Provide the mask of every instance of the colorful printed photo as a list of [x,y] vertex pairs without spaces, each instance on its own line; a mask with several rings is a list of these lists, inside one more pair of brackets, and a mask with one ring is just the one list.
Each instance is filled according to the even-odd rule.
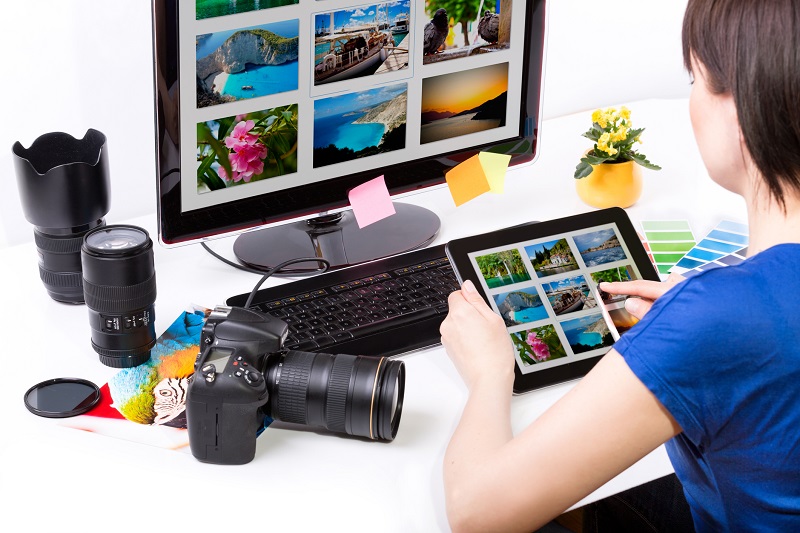
[[296,90],[298,86],[298,63],[299,21],[295,19],[235,30],[198,35],[196,39],[196,65],[197,107],[201,108],[241,100]]
[[571,249],[565,238],[525,247],[525,251],[536,273],[539,278],[561,273],[577,270],[579,267]]
[[530,280],[530,275],[524,265],[517,249],[510,249],[477,257],[476,261],[480,271],[487,285],[490,289]]
[[554,326],[550,324],[544,326],[523,331],[511,333],[511,338],[519,358],[525,366],[529,366],[564,357],[567,355],[562,343],[557,334]]
[[223,16],[290,5],[298,4],[300,0],[196,0],[196,20]]
[[611,228],[572,237],[584,262],[587,267],[595,266],[611,262],[625,260],[626,255],[614,230]]
[[423,65],[432,63],[509,49],[510,44],[512,0],[498,0],[494,2],[487,2],[480,0],[468,0],[457,2],[442,0],[428,0],[425,4],[426,23],[422,35]]
[[298,106],[294,104],[286,106],[203,122],[197,125],[197,192],[204,193],[297,172]]
[[[627,265],[591,273],[591,277],[596,284],[604,282],[619,282],[632,281],[638,279],[634,270],[630,265]],[[600,290],[598,286],[598,292],[604,305],[625,300],[628,295],[613,295]]]
[[597,303],[589,288],[587,281],[583,275],[563,279],[549,283],[543,283],[542,286],[553,310],[556,315],[562,315],[584,309],[588,309],[596,307]]
[[316,85],[407,69],[409,64],[410,22],[410,0],[401,0],[390,2],[361,6],[355,8],[316,15],[314,19],[315,28],[314,47],[314,81]]
[[563,329],[571,348],[575,354],[587,352],[612,346],[614,342],[614,340],[606,323],[601,314],[595,314],[567,321],[560,323]]
[[499,64],[427,78],[422,80],[421,127],[420,142],[424,144],[441,140],[493,129],[505,126],[506,122],[508,80],[508,62]]
[[515,326],[520,324],[533,322],[548,318],[548,314],[542,300],[534,286],[530,288],[494,295],[494,299],[500,314],[504,320],[507,327]]
[[317,100],[314,104],[314,145],[313,166],[319,167],[393,151],[405,148],[406,142],[407,84],[397,84],[384,87]]

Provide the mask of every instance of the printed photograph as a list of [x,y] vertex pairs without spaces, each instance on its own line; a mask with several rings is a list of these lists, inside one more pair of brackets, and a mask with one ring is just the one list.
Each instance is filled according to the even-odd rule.
[[427,78],[422,83],[421,122],[420,142],[423,144],[506,126],[508,78],[508,62],[494,65]]
[[568,342],[571,348],[575,354],[583,353],[612,346],[614,341],[609,329],[601,314],[596,314],[562,322],[561,324]]
[[548,283],[543,283],[542,286],[553,310],[556,315],[562,315],[585,309],[595,308],[597,303],[592,293],[584,276],[581,275],[573,277],[566,278]]
[[620,335],[635,325],[638,321],[638,319],[626,311],[624,307],[619,307],[621,308],[609,310],[609,314],[612,321],[617,330]]
[[487,285],[490,289],[530,280],[530,275],[524,265],[518,250],[514,249],[502,251],[477,257],[476,261],[480,271]]
[[319,167],[393,151],[406,148],[407,84],[403,83],[319,100],[314,103],[314,142],[313,165]]
[[297,172],[298,112],[297,104],[202,122],[197,125],[197,190],[200,194]]
[[591,267],[607,263],[626,259],[626,255],[614,230],[611,228],[572,237],[584,262],[587,267]]
[[196,20],[223,16],[260,10],[276,7],[299,4],[299,0],[196,0]]
[[410,23],[410,0],[401,0],[384,3],[360,6],[355,8],[316,15],[314,19],[315,28],[314,43],[314,84],[318,85],[361,77],[407,69],[409,64]]
[[[592,273],[590,275],[594,282],[598,285],[603,282],[620,282],[631,281],[639,279],[630,265],[626,265]],[[608,304],[623,301],[627,298],[627,295],[613,295],[600,290],[598,286],[598,292],[604,304]]]
[[198,35],[196,39],[196,65],[197,107],[201,108],[236,101],[296,90],[298,86],[298,63],[299,21],[295,19],[235,30]]
[[511,36],[511,22],[512,0],[425,0],[425,16],[422,34],[423,65],[459,58],[467,57],[509,49]]
[[578,270],[579,266],[566,239],[562,238],[557,240],[537,244],[525,247],[525,251],[536,273],[539,278],[561,273]]
[[525,366],[529,366],[564,357],[567,355],[562,343],[557,334],[554,326],[550,324],[544,326],[523,331],[512,333],[510,335],[518,356]]
[[507,327],[538,321],[548,318],[548,314],[543,302],[535,287],[494,295],[495,304]]

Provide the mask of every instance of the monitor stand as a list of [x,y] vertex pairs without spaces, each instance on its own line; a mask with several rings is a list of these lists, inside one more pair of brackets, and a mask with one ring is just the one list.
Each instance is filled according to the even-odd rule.
[[[425,246],[435,238],[441,226],[440,218],[431,210],[414,205],[394,202],[396,214],[360,229],[351,210],[323,215],[306,220],[245,233],[237,238],[233,246],[234,255],[244,264],[254,268],[265,270],[290,259],[308,257],[322,257],[330,262],[329,271],[401,253]],[[316,262],[306,262],[288,266],[275,275],[299,275],[312,274],[320,271],[320,264]]]

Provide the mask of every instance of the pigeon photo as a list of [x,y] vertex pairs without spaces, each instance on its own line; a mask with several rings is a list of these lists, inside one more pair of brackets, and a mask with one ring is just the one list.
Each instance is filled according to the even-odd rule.
[[420,39],[423,52],[423,65],[510,49],[511,45],[511,16],[513,8],[513,0],[467,0],[457,3],[441,0],[427,0],[419,27],[422,35]]

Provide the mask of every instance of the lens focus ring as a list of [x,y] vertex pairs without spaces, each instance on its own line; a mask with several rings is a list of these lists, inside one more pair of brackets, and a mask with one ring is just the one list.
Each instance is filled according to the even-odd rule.
[[346,405],[350,382],[354,364],[356,360],[356,356],[351,356],[339,354],[334,361],[328,384],[328,392],[326,408],[327,429],[338,432],[346,432]]
[[96,285],[84,279],[83,284],[85,300],[88,307],[100,313],[116,313],[146,308],[156,300],[156,285],[155,276],[151,276],[148,280],[138,284],[129,286],[104,286]]
[[282,367],[279,386],[277,418],[282,421],[301,424],[306,424],[306,417],[307,391],[312,367],[316,354],[307,352],[289,351],[285,356]]

